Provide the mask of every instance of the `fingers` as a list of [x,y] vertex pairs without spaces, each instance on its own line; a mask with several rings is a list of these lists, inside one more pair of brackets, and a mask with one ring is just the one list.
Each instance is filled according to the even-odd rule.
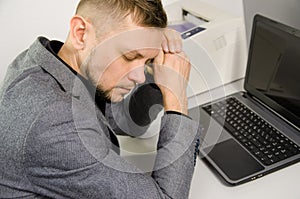
[[165,53],[178,53],[182,51],[182,41],[180,33],[172,29],[166,28],[164,31],[164,35],[162,43],[162,48]]
[[153,71],[154,69],[154,78],[155,82],[161,90],[163,97],[163,104],[166,111],[170,110],[171,111],[175,111],[180,112],[186,114],[187,112],[187,99],[186,92],[190,71],[191,66],[189,60],[184,52],[176,53],[166,53],[160,52],[156,60],[154,60]]
[[171,53],[165,54],[164,59],[163,65],[167,66],[168,67],[179,74],[187,80],[189,79],[190,68],[191,68],[189,59],[186,54],[182,51],[182,52],[174,54],[169,54]]
[[186,90],[187,85],[189,78],[191,66],[188,58],[185,54],[184,52],[171,54],[172,53],[167,53],[165,54],[161,52],[158,57],[154,60],[153,67],[153,72],[155,82],[164,89],[163,87],[167,88],[172,91],[173,91],[178,94]]
[[[179,53],[165,53],[162,51],[160,51],[157,57],[153,60],[154,67],[157,71],[164,70],[164,71],[168,70],[173,72],[164,73],[165,76],[161,79],[169,79],[172,73],[182,76],[182,77],[188,81],[191,67],[189,59],[187,56],[183,51]],[[162,74],[156,74],[156,76],[162,76]]]

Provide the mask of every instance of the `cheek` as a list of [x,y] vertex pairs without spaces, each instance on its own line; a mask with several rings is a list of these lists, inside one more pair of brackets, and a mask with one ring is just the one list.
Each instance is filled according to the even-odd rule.
[[104,71],[102,75],[102,77],[100,77],[100,84],[104,84],[106,88],[111,88],[115,86],[120,82],[127,76],[129,71],[128,69],[129,67],[124,63],[120,60],[116,60],[107,67]]

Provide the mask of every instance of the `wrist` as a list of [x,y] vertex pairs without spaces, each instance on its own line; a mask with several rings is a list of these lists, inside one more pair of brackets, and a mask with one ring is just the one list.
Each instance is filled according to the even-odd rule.
[[173,111],[181,113],[187,115],[187,98],[185,94],[180,96],[177,96],[171,93],[167,93],[169,94],[163,94],[163,103],[164,109],[166,112],[169,111]]

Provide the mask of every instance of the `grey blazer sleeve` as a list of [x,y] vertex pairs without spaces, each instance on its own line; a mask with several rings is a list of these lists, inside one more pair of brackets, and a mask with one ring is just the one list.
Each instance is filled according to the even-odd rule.
[[156,162],[152,176],[163,191],[166,198],[188,198],[189,190],[198,151],[199,143],[199,139],[201,128],[197,123],[186,117],[174,114],[166,114],[162,119],[162,125],[158,142]]
[[74,122],[70,107],[66,107],[66,104],[58,102],[50,106],[44,111],[40,113],[33,123],[26,139],[26,143],[24,147],[24,171],[31,184],[32,190],[39,195],[51,198],[72,198],[76,199],[91,198],[176,198],[188,198],[188,195],[194,167],[195,153],[197,150],[196,144],[200,132],[198,124],[188,118],[173,114],[163,116],[162,123],[158,145],[158,149],[155,166],[151,176],[145,173],[127,162],[112,150],[108,135],[104,126],[101,122],[97,124],[96,119],[87,118],[89,111],[85,110],[80,110],[80,124]]

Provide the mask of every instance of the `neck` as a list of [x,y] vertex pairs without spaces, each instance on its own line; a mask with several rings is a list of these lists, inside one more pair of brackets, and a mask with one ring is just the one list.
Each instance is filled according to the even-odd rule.
[[62,47],[58,53],[57,55],[66,63],[74,70],[78,73],[81,74],[78,60],[79,60],[78,57],[79,57],[77,52],[69,46],[67,41]]

